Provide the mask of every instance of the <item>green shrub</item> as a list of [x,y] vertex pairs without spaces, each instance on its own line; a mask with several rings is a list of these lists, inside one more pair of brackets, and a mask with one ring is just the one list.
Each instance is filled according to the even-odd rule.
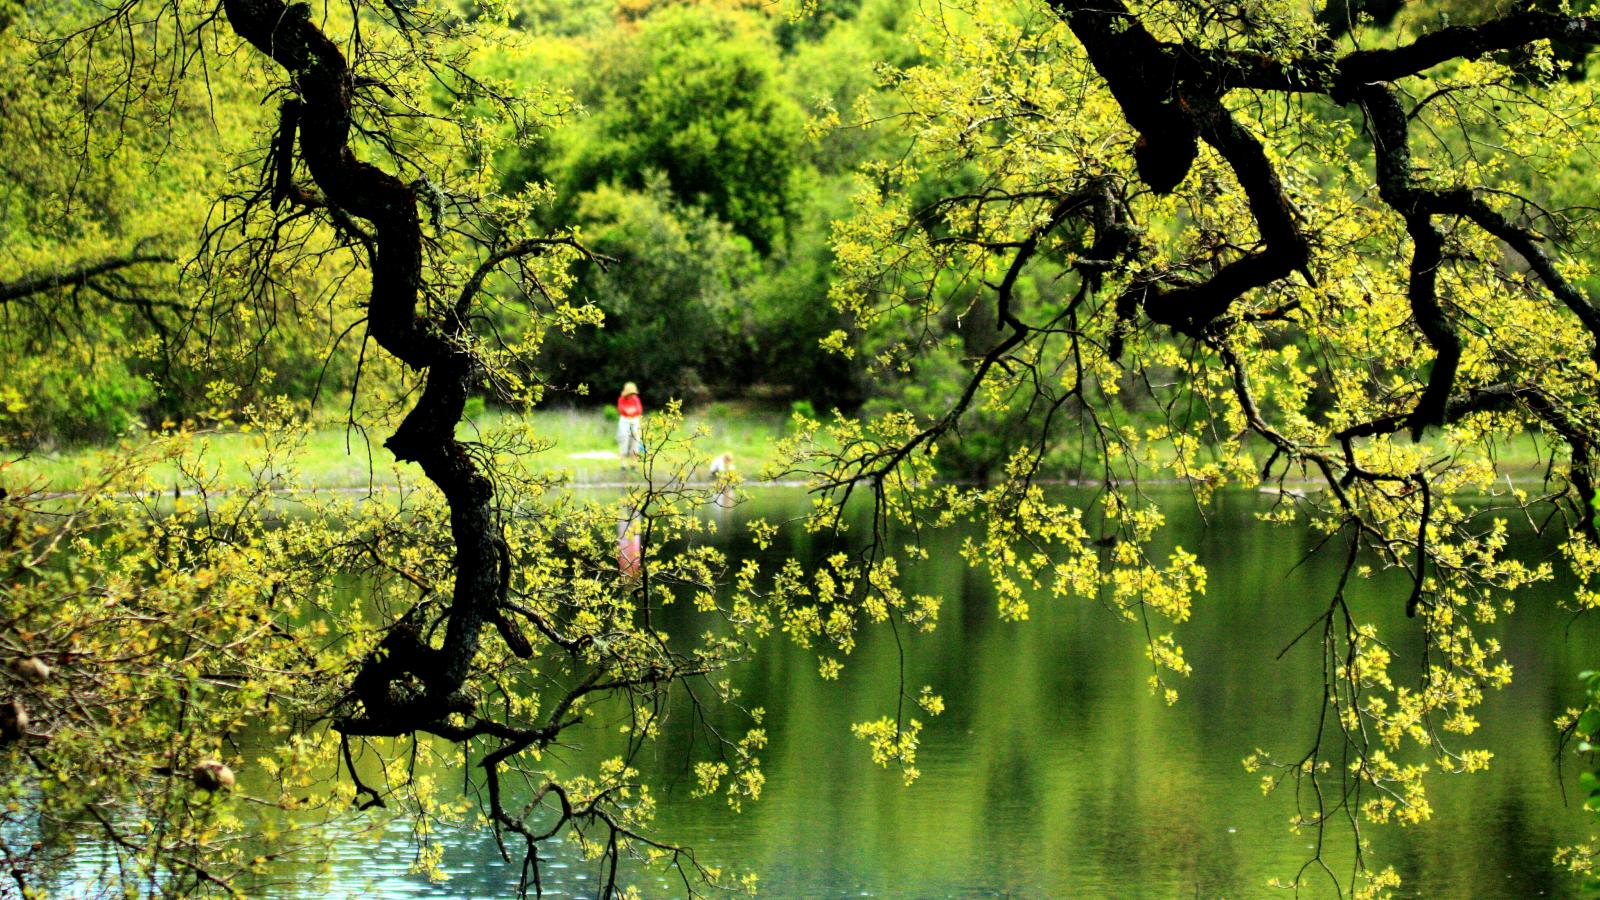
[[34,447],[44,445],[73,445],[114,440],[138,420],[141,410],[154,399],[155,391],[151,383],[131,372],[121,359],[83,347],[71,347],[51,357],[13,360],[8,367],[8,377],[16,390],[0,419],[0,440],[13,447]]

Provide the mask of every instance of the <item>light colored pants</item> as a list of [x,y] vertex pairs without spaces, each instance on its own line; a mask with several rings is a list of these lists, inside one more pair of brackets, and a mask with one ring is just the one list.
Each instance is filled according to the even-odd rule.
[[619,417],[618,423],[617,436],[619,455],[626,457],[643,452],[643,445],[641,435],[642,416],[640,417]]

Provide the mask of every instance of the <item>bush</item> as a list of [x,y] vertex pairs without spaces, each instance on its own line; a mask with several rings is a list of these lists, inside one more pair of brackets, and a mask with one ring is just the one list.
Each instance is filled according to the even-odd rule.
[[15,393],[9,393],[0,420],[0,437],[10,446],[70,445],[112,441],[136,422],[142,409],[153,400],[156,391],[148,381],[131,372],[121,359],[80,345],[60,348],[60,352],[52,356],[12,360],[7,376]]
[[613,399],[626,381],[637,382],[647,407],[659,407],[672,397],[695,403],[733,383],[731,368],[745,313],[740,300],[759,271],[759,262],[749,242],[700,209],[676,205],[659,178],[642,194],[607,185],[580,197],[580,215],[592,249],[617,261],[606,270],[594,265],[582,271],[575,294],[600,306],[607,323],[601,330],[580,329],[574,336],[551,334],[541,355],[543,371],[559,371],[562,382],[588,384],[594,395]]

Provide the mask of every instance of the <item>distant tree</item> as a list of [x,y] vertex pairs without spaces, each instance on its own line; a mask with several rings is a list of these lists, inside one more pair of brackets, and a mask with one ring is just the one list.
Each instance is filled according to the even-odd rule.
[[726,393],[732,388],[737,363],[748,354],[745,344],[751,312],[750,291],[762,268],[749,242],[702,209],[677,205],[660,175],[637,192],[606,184],[577,198],[577,218],[590,247],[611,262],[580,268],[575,291],[591,298],[606,317],[605,327],[550,339],[541,358],[545,377],[589,385],[608,400],[627,380],[645,385],[652,402],[704,400],[709,392]]
[[799,108],[781,91],[771,40],[747,18],[709,6],[670,6],[654,13],[595,55],[595,69],[584,78],[578,96],[595,111],[592,119],[574,133],[562,185],[581,191],[609,181],[640,189],[654,173],[663,173],[680,203],[699,206],[731,225],[764,253],[782,240],[795,203],[790,177],[799,161],[805,125]]
[[143,47],[131,58],[106,45],[66,45],[43,37],[73,26],[78,9],[38,5],[17,12],[0,31],[0,71],[7,86],[0,98],[0,131],[9,137],[0,165],[0,228],[7,235],[0,253],[0,365],[7,373],[5,389],[27,399],[27,408],[6,421],[4,439],[13,447],[112,441],[130,426],[180,419],[209,407],[208,384],[219,379],[240,385],[239,406],[285,394],[301,401],[351,385],[358,355],[337,339],[353,324],[348,309],[325,302],[334,285],[307,268],[272,273],[281,289],[241,317],[226,292],[209,292],[192,264],[215,199],[233,191],[232,166],[218,164],[217,147],[244,148],[268,119],[254,90],[231,77],[142,86],[144,102],[128,103],[129,65],[144,66],[162,53],[161,47]]

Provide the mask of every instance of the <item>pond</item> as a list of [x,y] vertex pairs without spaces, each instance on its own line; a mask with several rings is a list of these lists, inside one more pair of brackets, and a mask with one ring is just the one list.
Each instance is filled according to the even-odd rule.
[[[662,799],[657,833],[696,848],[705,862],[759,873],[763,895],[773,897],[1204,897],[1265,895],[1271,878],[1290,879],[1310,856],[1314,834],[1290,834],[1293,799],[1286,790],[1267,798],[1240,761],[1259,746],[1290,755],[1309,746],[1320,701],[1320,647],[1312,640],[1278,654],[1326,604],[1341,559],[1329,553],[1303,560],[1311,539],[1300,531],[1255,520],[1270,499],[1242,491],[1221,496],[1202,518],[1191,502],[1170,503],[1168,542],[1197,553],[1210,572],[1209,589],[1178,636],[1195,671],[1172,708],[1150,692],[1143,634],[1092,600],[1033,598],[1031,622],[1001,623],[987,582],[957,563],[958,532],[930,536],[931,561],[910,574],[912,589],[945,597],[938,630],[906,641],[905,678],[912,692],[927,683],[946,698],[946,713],[925,721],[919,780],[907,788],[898,771],[876,768],[849,725],[893,713],[901,658],[888,628],[870,629],[837,682],[818,679],[816,655],[774,638],[734,677],[748,704],[766,709],[765,795],[736,815],[717,799],[692,801],[685,763],[691,731],[688,715],[675,715],[664,737],[635,763]],[[1525,595],[1502,635],[1516,681],[1484,704],[1481,729],[1467,745],[1496,751],[1488,773],[1441,779],[1433,787],[1434,818],[1415,828],[1368,827],[1373,861],[1397,867],[1409,897],[1561,896],[1576,887],[1549,865],[1553,849],[1587,835],[1587,814],[1564,798],[1552,720],[1578,697],[1576,672],[1600,664],[1600,635],[1595,618],[1575,618],[1554,603],[1564,588],[1557,582]],[[502,861],[488,831],[443,836],[449,881],[440,886],[408,873],[413,853],[408,834],[397,830],[388,841],[335,848],[332,871],[309,879],[294,896],[499,897],[515,887],[518,867]],[[1353,608],[1393,629],[1397,655],[1415,654],[1421,638],[1402,610],[1407,590],[1377,580],[1358,584],[1348,596]],[[546,848],[546,896],[593,896],[602,877],[598,867],[560,845]],[[771,489],[721,516],[728,534],[751,516],[793,516],[807,501],[798,491]],[[564,757],[578,762],[619,753],[613,729],[592,728],[574,736]],[[638,870],[630,880],[648,896],[682,894],[676,878]],[[785,535],[770,553],[817,560],[822,550],[799,532]],[[1333,895],[1327,881],[1309,880],[1305,896]],[[1575,767],[1567,766],[1567,797],[1576,797]]]

